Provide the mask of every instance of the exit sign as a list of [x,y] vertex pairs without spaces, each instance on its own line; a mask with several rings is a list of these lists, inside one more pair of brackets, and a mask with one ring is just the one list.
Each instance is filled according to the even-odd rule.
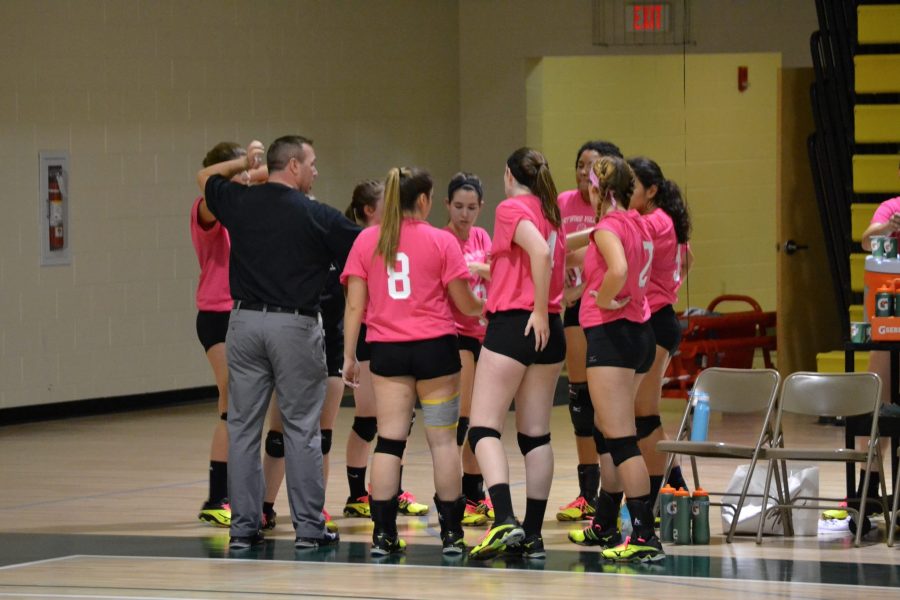
[[665,32],[669,31],[669,3],[625,3],[625,17],[626,31],[630,33],[655,32]]

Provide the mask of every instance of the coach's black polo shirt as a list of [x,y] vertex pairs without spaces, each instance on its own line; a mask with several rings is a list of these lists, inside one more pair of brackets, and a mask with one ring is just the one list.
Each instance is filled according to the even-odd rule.
[[299,191],[280,184],[270,183],[249,187],[238,184],[217,175],[209,178],[206,184],[205,197],[209,209],[228,230],[231,242],[229,279],[232,299],[318,311],[320,295],[332,262],[342,268],[352,245],[361,229],[336,209],[312,200]]

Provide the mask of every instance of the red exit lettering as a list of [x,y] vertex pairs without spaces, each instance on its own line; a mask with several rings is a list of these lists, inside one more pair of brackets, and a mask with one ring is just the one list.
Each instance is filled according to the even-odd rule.
[[641,5],[633,5],[633,31],[660,31],[663,27],[662,18],[663,6],[659,4],[649,4]]

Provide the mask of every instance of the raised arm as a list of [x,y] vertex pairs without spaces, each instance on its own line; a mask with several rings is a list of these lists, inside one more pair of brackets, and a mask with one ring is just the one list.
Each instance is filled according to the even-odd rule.
[[235,159],[211,165],[200,170],[197,175],[197,180],[201,193],[205,195],[206,184],[209,178],[215,175],[220,175],[228,179],[243,171],[257,170],[263,161],[264,147],[260,141],[254,140],[248,146],[246,155]]

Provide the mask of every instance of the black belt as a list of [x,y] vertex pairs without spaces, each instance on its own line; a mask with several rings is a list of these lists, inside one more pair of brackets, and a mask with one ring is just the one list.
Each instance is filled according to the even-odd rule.
[[286,307],[277,305],[258,302],[249,302],[235,299],[233,307],[240,310],[260,311],[264,312],[296,314],[314,318],[318,318],[318,311],[297,307]]

